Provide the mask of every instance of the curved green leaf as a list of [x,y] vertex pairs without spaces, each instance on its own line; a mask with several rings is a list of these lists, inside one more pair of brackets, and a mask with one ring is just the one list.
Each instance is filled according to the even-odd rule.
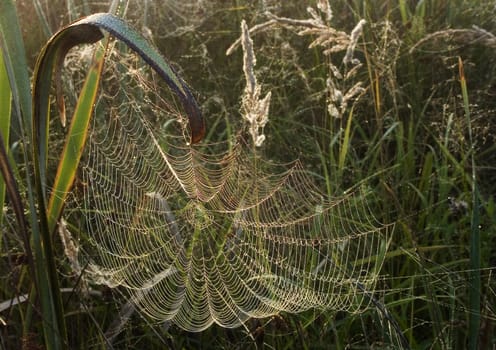
[[[33,181],[28,170],[25,182],[28,201],[29,225],[26,221],[23,199],[18,189],[16,174],[12,163],[9,163],[8,150],[3,146],[8,144],[2,141],[0,147],[0,169],[4,178],[9,199],[15,213],[28,262],[30,272],[34,286],[32,296],[40,302],[40,311],[43,318],[42,328],[47,348],[56,349],[61,348],[65,341],[65,333],[64,322],[60,300],[57,296],[58,292],[57,284],[52,284],[52,278],[47,278],[47,268],[51,270],[44,251],[35,200],[35,192],[33,188]],[[31,88],[22,35],[14,3],[10,0],[0,0],[0,44],[4,61],[4,66],[9,82],[9,89],[12,94],[12,108],[11,115],[18,118],[21,141],[32,138],[32,119]],[[25,164],[31,164],[30,154],[25,146],[21,148]],[[26,323],[24,331],[29,332],[31,327]],[[1,122],[5,122],[4,118],[11,117],[4,114]],[[6,89],[2,88],[2,94],[7,93]],[[33,257],[32,249],[35,253]]]
[[143,60],[149,64],[167,83],[176,93],[180,98],[185,110],[188,115],[191,134],[191,143],[197,143],[204,137],[205,131],[205,123],[200,110],[192,94],[187,85],[167,62],[161,54],[140,34],[128,25],[121,18],[105,13],[101,13],[84,18],[76,23],[82,25],[86,24],[100,28],[105,30],[128,45],[132,49],[141,56]]
[[[100,13],[86,17],[67,26],[55,34],[43,49],[36,64],[33,91],[34,130],[33,135],[33,143],[36,147],[35,156],[35,166],[39,181],[39,194],[42,198],[43,208],[46,203],[46,169],[48,150],[49,116],[49,89],[54,73],[56,82],[60,109],[63,113],[60,84],[60,72],[63,60],[68,51],[74,46],[85,43],[95,43],[104,37],[102,30],[121,40],[142,57],[166,82],[179,97],[188,116],[191,134],[191,143],[199,142],[205,134],[205,124],[200,110],[191,92],[186,84],[155,48],[151,45],[137,32],[129,26],[120,18],[107,13]],[[60,163],[53,189],[53,194],[48,204],[47,221],[50,232],[53,230],[62,210],[65,196],[72,184],[86,138],[87,130],[95,102],[101,67],[98,68],[95,60],[79,99],[76,111],[71,123],[71,128]]]

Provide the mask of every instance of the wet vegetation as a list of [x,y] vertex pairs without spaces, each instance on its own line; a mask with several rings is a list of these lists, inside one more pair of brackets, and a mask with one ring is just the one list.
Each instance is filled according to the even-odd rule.
[[[363,313],[351,314],[329,310],[309,310],[300,314],[282,313],[266,319],[251,319],[242,327],[228,330],[214,325],[201,333],[189,333],[171,323],[159,324],[133,310],[120,290],[93,285],[84,294],[58,236],[53,236],[52,261],[55,269],[63,316],[52,310],[51,318],[63,317],[59,331],[66,333],[47,344],[46,309],[30,271],[27,246],[36,247],[35,235],[23,236],[13,208],[14,199],[0,191],[4,203],[0,235],[0,349],[56,347],[57,340],[65,347],[84,349],[102,348],[241,349],[321,349],[402,348],[423,349],[490,349],[495,347],[496,299],[496,202],[496,26],[494,1],[439,0],[427,1],[386,0],[342,1],[325,1],[242,1],[130,1],[120,15],[158,48],[192,89],[207,123],[206,143],[227,139],[243,127],[243,94],[246,84],[241,46],[226,52],[241,35],[241,22],[246,20],[257,61],[254,70],[263,96],[270,92],[270,107],[260,155],[274,162],[284,163],[299,159],[323,191],[334,197],[363,183],[379,197],[370,207],[377,221],[396,224],[374,297],[377,302]],[[19,51],[13,66],[31,77],[39,51],[54,32],[82,16],[109,10],[110,2],[27,0],[14,2],[21,33],[5,25],[9,0],[0,0],[3,58],[7,57],[7,38],[24,44],[25,52]],[[30,199],[36,191],[25,179],[30,178],[29,123],[21,124],[28,111],[16,108],[16,100],[31,99],[30,85],[10,82],[11,71],[0,72],[0,119],[13,121],[1,127],[12,171],[17,179],[27,218],[38,208]],[[83,82],[87,66],[71,60],[77,68],[72,76],[81,78],[66,94],[75,98]],[[64,130],[54,125],[50,140],[63,139]],[[6,93],[12,87],[12,109]],[[52,149],[62,149],[56,140]]]

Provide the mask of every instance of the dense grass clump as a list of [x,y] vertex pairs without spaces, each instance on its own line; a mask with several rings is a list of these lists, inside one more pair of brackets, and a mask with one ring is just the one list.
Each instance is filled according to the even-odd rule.
[[[168,1],[129,2],[125,17],[166,55],[196,95],[208,125],[207,142],[218,142],[231,138],[243,128],[245,78],[241,45],[226,55],[226,51],[240,36],[243,19],[252,39],[257,64],[252,68],[264,97],[270,92],[269,120],[263,129],[265,139],[257,154],[278,164],[299,159],[321,189],[332,197],[362,187],[375,194],[369,208],[377,221],[396,225],[370,309],[355,315],[325,310],[310,310],[296,315],[283,313],[270,318],[249,320],[243,328],[225,329],[215,326],[201,333],[188,333],[171,324],[156,324],[135,312],[119,289],[83,285],[57,237],[54,248],[70,347],[75,348],[241,348],[291,349],[400,348],[407,342],[412,349],[489,349],[495,347],[496,297],[496,206],[496,125],[493,121],[496,108],[496,26],[493,1],[440,0],[415,2],[402,0],[353,1]],[[6,200],[0,236],[0,327],[2,348],[35,348],[43,343],[36,295],[27,299],[31,284],[12,210]],[[29,66],[49,34],[80,16],[108,9],[108,4],[90,1],[32,1],[16,2]],[[69,102],[77,96],[84,75],[77,68],[65,82]],[[13,121],[10,152],[15,160],[22,159],[22,135]],[[54,123],[52,141],[66,132]],[[23,175],[28,165],[19,160],[17,172]],[[140,70],[140,64],[132,61],[124,64]],[[83,59],[80,51],[74,59]],[[30,190],[21,187],[24,196]]]

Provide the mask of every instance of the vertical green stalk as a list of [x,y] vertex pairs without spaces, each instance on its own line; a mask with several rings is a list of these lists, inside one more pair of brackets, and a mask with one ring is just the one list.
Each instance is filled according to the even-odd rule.
[[77,16],[76,6],[75,5],[73,1],[74,0],[67,0],[66,3],[67,9],[67,13],[69,17],[69,22],[70,22],[74,21]]
[[[4,141],[4,146],[7,154],[9,154],[9,136],[11,116],[11,91],[7,74],[4,63],[3,56],[2,52],[0,50],[0,133]],[[3,211],[2,209],[4,205],[5,195],[5,183],[2,177],[0,177],[0,227],[2,227],[3,219]],[[0,248],[1,246],[2,239],[0,240]]]
[[4,63],[9,79],[13,102],[14,113],[18,117],[22,135],[24,137],[31,137],[31,97],[30,80],[28,72],[28,66],[21,32],[18,20],[15,6],[11,0],[0,0],[0,45],[2,50]]
[[33,0],[32,2],[34,6],[36,12],[40,23],[41,23],[41,27],[46,37],[47,38],[51,37],[53,33],[52,32],[49,25],[47,16],[46,15],[39,0]]
[[[22,147],[23,162],[27,165],[27,173],[25,179],[16,179],[8,160],[2,161],[2,174],[6,183],[10,201],[14,209],[19,227],[19,234],[24,244],[24,250],[27,256],[30,269],[31,281],[34,287],[30,295],[34,299],[36,295],[40,305],[40,314],[42,318],[41,326],[46,348],[51,349],[61,349],[65,343],[65,333],[60,329],[61,315],[56,312],[57,308],[54,301],[54,297],[59,291],[51,286],[50,281],[47,277],[47,263],[42,241],[34,189],[31,165],[32,159],[27,147]],[[3,56],[5,70],[7,74],[12,95],[13,109],[12,114],[18,118],[21,141],[29,140],[32,135],[32,118],[31,88],[23,40],[15,6],[12,0],[0,0],[0,44]],[[24,210],[23,200],[17,186],[17,181],[25,180],[28,209]],[[7,152],[1,144],[1,158],[7,159]],[[26,215],[29,219],[29,226],[26,222]],[[30,315],[28,310],[26,318],[30,319]],[[30,328],[25,328],[27,332],[32,332]]]
[[[71,186],[74,180],[77,168],[84,146],[93,109],[96,102],[97,94],[103,67],[105,51],[108,40],[107,38],[103,46],[98,47],[94,54],[92,66],[88,72],[86,80],[79,96],[75,111],[73,115],[68,137],[60,160],[53,188],[57,189],[57,193],[68,193]],[[65,201],[65,196],[56,195],[52,195],[48,204],[47,211],[47,220],[49,232],[54,232],[58,220],[63,208]]]
[[342,176],[346,159],[348,152],[350,141],[351,127],[353,116],[353,108],[351,108],[348,118],[344,134],[344,136],[339,156],[338,165],[339,177],[340,181],[342,180]]
[[469,309],[470,313],[469,320],[469,330],[468,334],[469,340],[469,349],[474,350],[478,349],[478,343],[480,324],[481,286],[480,269],[481,265],[480,250],[480,235],[479,198],[476,177],[476,172],[474,154],[474,149],[471,126],[468,94],[462,61],[459,57],[459,71],[461,88],[465,115],[467,124],[470,148],[472,191],[472,205],[471,226],[470,249],[470,268],[471,282],[469,292]]

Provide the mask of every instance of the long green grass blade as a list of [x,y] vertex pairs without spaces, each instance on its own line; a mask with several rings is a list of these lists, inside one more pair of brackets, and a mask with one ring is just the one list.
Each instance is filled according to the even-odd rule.
[[2,49],[5,66],[9,78],[14,104],[15,113],[21,120],[21,126],[27,129],[27,135],[30,136],[31,122],[31,87],[25,50],[23,44],[22,35],[19,24],[15,6],[12,0],[0,0],[0,29],[1,37],[0,44]]
[[[4,141],[4,145],[7,156],[9,153],[9,134],[10,130],[11,110],[11,91],[8,78],[3,59],[3,55],[0,50],[0,133]],[[5,183],[3,179],[4,178],[0,178],[0,208],[3,208],[4,204],[5,196]],[[2,227],[3,219],[3,209],[0,213],[0,227]],[[0,241],[0,246],[2,244]]]
[[[4,180],[2,181],[9,196],[10,202],[19,224],[19,230],[24,233],[28,230],[24,215],[24,207],[15,177],[9,162],[9,158],[7,154],[6,149],[4,146],[5,143],[2,135],[0,135],[0,171]],[[26,252],[29,256],[32,256],[29,243],[28,236],[25,234],[23,235]]]
[[[103,38],[102,29],[121,40],[138,53],[168,84],[181,100],[189,119],[192,143],[200,141],[205,133],[205,124],[199,108],[188,87],[154,47],[149,44],[143,37],[119,18],[107,13],[102,13],[86,17],[62,29],[52,37],[41,53],[35,69],[34,100],[34,120],[35,130],[33,143],[37,148],[35,155],[35,164],[37,177],[39,181],[39,193],[43,208],[46,204],[46,167],[48,151],[49,115],[49,98],[50,84],[55,71],[56,82],[59,86],[61,64],[66,54],[73,46],[84,43],[93,43]],[[72,185],[76,170],[84,144],[88,125],[96,95],[99,79],[90,71],[87,84],[83,89],[72,124],[53,188],[53,194],[48,203],[47,221],[50,232],[52,232],[61,213],[67,193]],[[98,64],[94,64],[91,70],[95,69]]]
[[58,168],[54,186],[54,192],[58,195],[52,195],[49,202],[48,209],[48,225],[50,232],[53,232],[64,205],[65,199],[65,195],[70,189],[72,185],[85,142],[89,124],[97,96],[98,88],[104,61],[104,49],[100,48],[95,53],[94,62],[87,75],[85,83],[79,96],[68,136]]
[[341,174],[344,170],[344,166],[348,152],[350,141],[351,128],[353,117],[353,108],[351,108],[348,118],[345,131],[343,140],[339,156],[338,167],[338,168]]
[[[8,154],[1,143],[1,168],[6,184],[6,189],[19,226],[19,234],[23,242],[30,270],[33,296],[33,300],[39,300],[41,306],[42,330],[47,348],[54,349],[62,348],[64,342],[64,332],[59,325],[63,323],[63,315],[55,312],[57,302],[54,303],[54,296],[58,291],[51,284],[47,276],[48,265],[44,251],[45,246],[42,241],[37,212],[37,206],[35,202],[35,194],[30,169],[25,179],[26,192],[28,201],[29,226],[26,222],[25,211],[14,174],[8,160]],[[18,117],[21,142],[31,138],[32,123],[31,114],[32,110],[31,97],[31,86],[28,71],[28,66],[21,32],[15,6],[12,0],[0,0],[0,41],[4,62],[5,70],[8,76],[12,94],[13,108],[11,115]],[[27,147],[22,147],[22,155],[24,159],[24,164],[30,166],[32,162]],[[25,332],[31,332],[30,328],[25,328]],[[28,311],[27,317],[31,318]]]
[[49,116],[49,100],[51,81],[54,74],[54,69],[56,69],[55,77],[59,77],[60,66],[57,70],[56,66],[62,64],[63,58],[72,47],[78,44],[87,43],[93,43],[99,40],[103,37],[102,33],[96,28],[92,27],[77,27],[69,26],[55,34],[44,47],[40,55],[35,68],[33,91],[33,116],[34,127],[33,140],[36,177],[39,182],[39,191],[42,198],[42,202],[46,203],[45,193],[46,183],[46,168],[48,152]]
[[408,23],[409,20],[411,15],[410,14],[408,9],[406,0],[398,0],[399,4],[398,5],[401,16],[402,22],[404,24]]
[[32,2],[34,6],[39,21],[43,30],[44,35],[48,38],[53,34],[50,28],[48,21],[47,15],[46,15],[42,5],[39,0],[33,0]]
[[472,203],[471,229],[470,244],[470,255],[471,281],[469,293],[469,307],[470,311],[469,324],[469,349],[473,350],[478,349],[480,327],[481,287],[481,278],[480,274],[481,264],[480,221],[479,207],[480,203],[477,184],[475,163],[473,142],[471,126],[471,119],[469,105],[468,91],[463,67],[463,63],[460,57],[459,62],[459,72],[463,103],[469,137],[471,164]]

